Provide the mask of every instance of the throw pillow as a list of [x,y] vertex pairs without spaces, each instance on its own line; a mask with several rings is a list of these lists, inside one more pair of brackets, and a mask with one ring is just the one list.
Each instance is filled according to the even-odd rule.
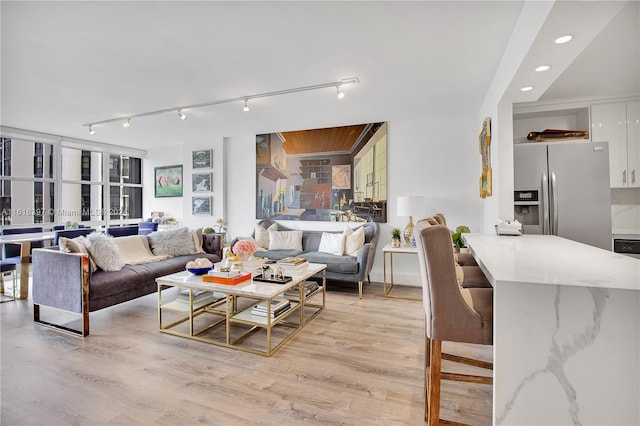
[[342,256],[344,253],[344,234],[340,233],[331,233],[323,232],[322,235],[318,251],[324,253],[332,254],[338,256]]
[[202,228],[199,228],[199,229],[192,231],[193,242],[194,244],[195,253],[203,253],[205,252],[203,248],[203,239]]
[[344,230],[343,234],[344,236],[344,254],[352,256],[357,256],[364,245],[365,239],[364,227],[362,225],[354,231],[351,227],[347,226]]
[[196,254],[196,250],[194,240],[194,235],[188,228],[184,227],[184,228],[173,229],[154,232],[147,235],[153,255],[166,255],[171,257],[192,254]]
[[168,258],[168,256],[155,256],[151,251],[147,237],[144,235],[133,235],[129,236],[114,238],[114,242],[118,248],[121,256],[125,264],[130,265],[135,265],[159,261]]
[[86,254],[88,258],[89,262],[89,269],[91,273],[95,272],[98,269],[90,254],[87,248],[87,244],[85,236],[80,236],[73,239],[70,239],[66,237],[59,237],[59,247],[61,251],[68,253],[77,253]]
[[302,250],[302,231],[269,231],[269,243],[268,250]]
[[274,223],[266,229],[261,226],[262,225],[257,224],[255,225],[254,236],[255,241],[259,247],[265,249],[269,249],[269,231],[277,231],[277,224]]
[[93,259],[98,267],[105,271],[119,271],[125,264],[121,256],[118,248],[114,241],[112,236],[102,233],[95,232],[90,234],[86,237],[87,247]]

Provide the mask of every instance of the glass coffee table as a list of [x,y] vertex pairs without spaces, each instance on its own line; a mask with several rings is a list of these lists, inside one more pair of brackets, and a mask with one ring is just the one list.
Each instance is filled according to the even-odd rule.
[[[250,279],[231,285],[203,281],[202,276],[192,274],[186,271],[157,278],[158,292],[158,326],[160,332],[262,355],[270,356],[277,351],[325,308],[326,292],[326,265],[310,263],[305,270],[286,273],[293,278],[284,284],[266,282]],[[322,271],[322,281],[316,289],[306,294],[304,282]],[[271,304],[286,297],[291,305],[286,311],[271,315]],[[260,315],[253,314],[252,310],[257,304],[266,305],[267,312]],[[182,301],[177,298],[178,292],[188,295]],[[201,291],[210,292],[206,297],[201,299]]]

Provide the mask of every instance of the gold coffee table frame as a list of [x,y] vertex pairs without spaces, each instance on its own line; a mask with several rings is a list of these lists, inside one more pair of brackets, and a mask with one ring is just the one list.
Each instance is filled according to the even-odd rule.
[[[271,356],[292,338],[325,308],[326,298],[326,265],[310,263],[305,271],[291,273],[293,280],[284,284],[275,284],[249,280],[233,286],[202,281],[202,277],[191,274],[185,271],[158,278],[158,327],[161,332],[265,356]],[[291,309],[273,318],[269,315],[264,317],[253,315],[251,309],[253,302],[244,308],[239,308],[239,299],[248,299],[271,302],[274,298],[282,296],[285,291],[295,287],[299,289],[299,301],[291,301]],[[163,300],[162,290],[173,287],[190,289],[190,299],[186,308],[172,300]],[[266,349],[262,350],[242,345],[242,341],[247,337],[261,331],[266,331]],[[193,290],[203,290],[223,294],[223,298],[215,301],[193,302]],[[322,271],[322,283],[318,289],[304,297],[304,281]],[[225,324],[225,340],[202,336],[206,331]],[[285,328],[291,331],[274,347],[272,340],[272,331],[276,326]],[[205,314],[214,316],[214,320],[197,330],[194,329],[194,318]],[[168,324],[163,324],[163,310],[185,313],[182,317]],[[231,338],[233,325],[240,325],[249,328],[236,337]],[[174,328],[188,321],[190,331],[186,334]],[[322,303],[310,303],[317,295],[322,295]],[[297,322],[286,321],[297,313],[299,317]],[[304,308],[313,308],[312,314],[307,315]]]
[[[393,247],[390,245],[383,246],[383,296],[385,297],[409,300],[421,301],[422,297],[417,297],[394,295],[390,294],[394,286],[415,287],[394,283],[393,260],[393,254],[407,254],[418,255],[417,248],[409,246]],[[389,256],[390,272],[390,282],[387,282],[387,255]]]

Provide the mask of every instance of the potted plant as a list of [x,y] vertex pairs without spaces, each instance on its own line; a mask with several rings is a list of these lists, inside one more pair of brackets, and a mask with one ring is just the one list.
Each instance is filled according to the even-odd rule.
[[391,247],[395,248],[400,247],[401,243],[401,230],[398,228],[393,228],[392,230],[392,234]]
[[469,233],[470,229],[466,226],[458,226],[455,231],[456,232],[451,232],[452,237],[452,241],[456,252],[463,252],[468,251],[464,242],[462,235],[464,233]]

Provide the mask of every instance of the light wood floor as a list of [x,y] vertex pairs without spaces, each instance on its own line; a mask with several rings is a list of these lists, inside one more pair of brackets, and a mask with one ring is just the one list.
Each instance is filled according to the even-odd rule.
[[[423,375],[424,341],[423,309],[421,302],[382,298],[382,284],[365,285],[365,297],[360,300],[355,287],[330,283],[327,295],[327,309],[273,356],[269,358],[159,333],[157,329],[157,295],[151,295],[91,314],[91,335],[83,339],[34,325],[31,301],[19,300],[1,305],[1,425],[238,425],[253,424],[276,425],[314,424],[339,425],[423,425]],[[478,425],[491,423],[491,386],[443,382],[441,418]],[[492,347],[466,345],[448,345],[444,344],[448,352],[490,360]],[[444,360],[444,370],[451,366]]]

